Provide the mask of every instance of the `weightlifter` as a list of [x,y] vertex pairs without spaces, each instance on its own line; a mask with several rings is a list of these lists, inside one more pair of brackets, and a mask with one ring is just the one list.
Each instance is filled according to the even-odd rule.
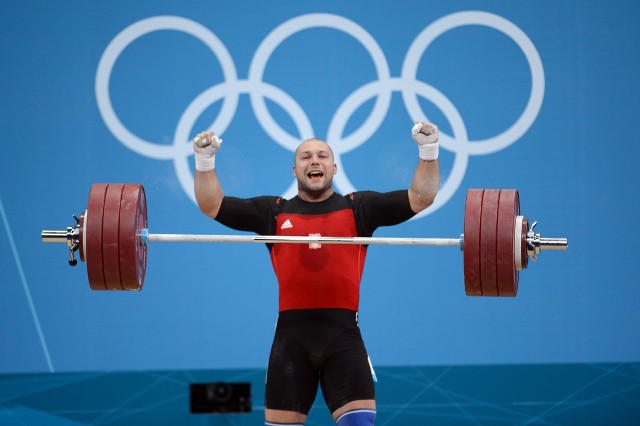
[[[279,285],[279,316],[268,364],[265,399],[265,425],[304,425],[320,384],[326,404],[338,426],[373,425],[376,417],[375,391],[371,365],[357,323],[360,284],[367,249],[364,245],[268,244],[270,257]],[[334,193],[332,181],[337,169],[330,145],[318,139],[310,139],[301,143],[295,152],[292,172],[297,181],[298,195],[289,200],[274,196],[260,196],[253,198],[238,198],[225,195],[215,171],[215,160],[221,141],[212,131],[199,133],[193,140],[196,167],[195,180],[195,194],[199,207],[204,214],[233,229],[254,232],[261,235],[370,237],[378,227],[400,224],[433,204],[439,185],[438,143],[438,127],[432,123],[418,122],[412,129],[412,136],[419,148],[419,161],[409,188],[390,192],[359,191],[346,195]]]

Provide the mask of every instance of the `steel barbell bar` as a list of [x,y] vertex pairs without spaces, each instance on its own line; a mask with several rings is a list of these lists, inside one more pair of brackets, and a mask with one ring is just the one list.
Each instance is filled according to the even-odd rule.
[[247,235],[203,235],[181,234],[149,234],[147,230],[142,230],[140,237],[143,244],[147,244],[151,242],[200,242],[205,243],[216,242],[239,243],[284,243],[295,244],[308,243],[331,244],[374,245],[406,245],[429,246],[461,246],[461,238],[456,239],[438,238],[404,238],[382,237],[345,237],[323,236],[301,236]]

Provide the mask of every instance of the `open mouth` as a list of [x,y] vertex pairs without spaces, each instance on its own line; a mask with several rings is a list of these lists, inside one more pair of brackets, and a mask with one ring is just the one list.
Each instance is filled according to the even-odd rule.
[[313,171],[309,171],[311,172],[307,173],[307,177],[311,179],[321,179],[324,175],[323,171],[315,170]]

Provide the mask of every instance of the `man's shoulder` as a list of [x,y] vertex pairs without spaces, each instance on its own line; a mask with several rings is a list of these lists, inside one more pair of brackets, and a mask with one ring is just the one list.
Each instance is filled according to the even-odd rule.
[[225,195],[223,198],[221,208],[234,210],[232,209],[271,209],[279,203],[282,197],[268,195],[245,198]]

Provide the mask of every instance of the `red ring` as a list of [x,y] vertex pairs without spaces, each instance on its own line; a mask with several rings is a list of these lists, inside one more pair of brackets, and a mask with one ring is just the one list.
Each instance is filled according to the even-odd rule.
[[482,203],[484,192],[482,189],[468,189],[466,198],[464,220],[464,238],[463,253],[464,273],[465,291],[468,296],[482,296],[482,290],[480,268],[480,223],[482,208]]
[[499,199],[500,190],[487,189],[484,193],[482,208],[480,232],[480,272],[483,296],[498,296],[498,287],[496,265],[497,230]]
[[147,246],[142,244],[139,236],[142,229],[147,227],[147,215],[146,198],[143,185],[135,184],[129,184],[124,187],[120,209],[120,228],[119,232],[120,238],[119,254],[122,285],[124,290],[141,290],[143,285],[146,270],[147,250]]
[[94,290],[107,290],[104,275],[102,248],[102,232],[104,208],[104,200],[108,184],[93,184],[90,191],[87,210],[85,214],[83,237],[86,241],[86,251],[84,255],[87,266],[87,272],[90,288]]
[[107,190],[105,198],[103,222],[103,262],[105,282],[108,290],[123,290],[120,273],[119,247],[121,243],[119,238],[120,218],[120,209],[122,198],[123,184],[109,184]]
[[514,297],[517,293],[517,287],[519,274],[515,267],[515,249],[514,245],[515,229],[515,219],[519,214],[519,196],[517,190],[501,190],[498,209],[496,248],[496,271],[498,292],[499,296],[509,296]]

